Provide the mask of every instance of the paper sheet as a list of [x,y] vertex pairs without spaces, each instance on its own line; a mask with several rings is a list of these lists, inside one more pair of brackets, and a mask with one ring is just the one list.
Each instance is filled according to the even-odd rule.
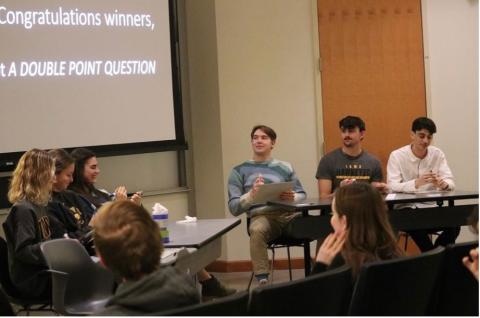
[[252,203],[255,204],[264,204],[268,201],[273,201],[278,200],[281,193],[286,191],[293,190],[294,182],[290,181],[291,182],[284,182],[264,184],[265,185],[260,186],[258,191],[255,196]]

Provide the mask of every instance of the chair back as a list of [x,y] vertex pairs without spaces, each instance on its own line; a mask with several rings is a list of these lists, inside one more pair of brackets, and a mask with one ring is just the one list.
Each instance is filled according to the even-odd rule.
[[69,239],[57,239],[43,242],[40,247],[49,268],[52,273],[52,301],[55,310],[61,314],[91,314],[103,308],[106,303],[113,293],[114,285],[114,277],[112,273],[98,264],[94,263],[84,247],[77,240]]
[[208,302],[188,306],[151,314],[155,316],[194,316],[243,316],[247,315],[248,302],[249,298],[249,293],[246,291],[241,291],[229,296],[214,299]]
[[14,316],[15,314],[11,305],[9,301],[9,299],[5,293],[1,288],[0,291],[0,316]]
[[478,241],[455,244],[447,246],[445,252],[445,256],[437,284],[435,296],[431,304],[431,314],[437,316],[441,315],[452,316],[478,316],[479,312],[479,287],[478,282],[474,277],[462,263],[462,258],[468,255],[470,250],[478,247]]
[[430,299],[437,279],[444,255],[444,247],[438,247],[435,249],[416,256],[410,257],[406,257],[390,260],[368,263],[362,266],[355,285],[349,310],[349,315],[377,315],[388,316],[392,315],[399,316],[415,315],[420,316],[426,315]]
[[10,277],[9,270],[9,263],[8,258],[9,260],[8,249],[7,244],[4,238],[0,237],[0,283],[2,288],[6,294],[10,297],[20,297],[20,293],[16,289],[13,284]]
[[346,314],[352,290],[352,278],[350,268],[346,266],[345,266],[322,273],[309,276],[303,279],[282,283],[259,287],[252,291],[249,309],[249,315],[257,316],[262,315],[271,315],[275,316],[286,315],[294,316],[303,315],[308,315],[315,316],[324,315],[333,316]]

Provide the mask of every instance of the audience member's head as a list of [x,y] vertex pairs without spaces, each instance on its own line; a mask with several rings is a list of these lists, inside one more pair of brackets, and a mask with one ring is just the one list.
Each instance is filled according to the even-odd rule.
[[[337,233],[343,231],[347,232],[344,248],[342,254],[347,262],[352,268],[353,274],[357,273],[361,265],[366,262],[383,259],[390,259],[403,254],[403,253],[396,243],[396,238],[390,224],[385,203],[379,191],[368,183],[362,182],[356,182],[351,184],[337,189],[332,204],[334,214],[332,217],[332,225]],[[334,226],[334,222],[339,223]]]
[[23,154],[13,172],[8,193],[8,198],[11,203],[15,203],[21,200],[26,200],[39,205],[46,205],[50,198],[55,170],[55,162],[53,157],[44,150],[32,149]]
[[270,138],[273,143],[276,141],[277,136],[275,131],[271,128],[265,125],[257,125],[253,127],[251,131],[251,139],[253,140],[255,132],[258,130],[260,130],[264,133]]
[[66,190],[67,188],[73,180],[73,175],[75,167],[75,160],[68,152],[63,149],[53,149],[48,152],[55,160],[55,180],[53,184],[53,191],[60,192]]
[[99,172],[98,164],[95,153],[88,149],[84,148],[78,148],[73,150],[71,154],[75,161],[75,168],[74,172],[73,177],[72,187],[83,190],[90,189],[96,181],[96,177],[98,176]]
[[108,203],[104,204],[97,213],[93,221],[94,235],[94,244],[98,254],[104,265],[114,272],[127,280],[137,280],[144,275],[149,274],[158,269],[160,263],[160,259],[163,247],[158,226],[152,219],[150,214],[146,211],[144,207],[127,200]]
[[430,119],[426,117],[420,117],[415,119],[412,123],[412,127],[411,129],[413,133],[415,133],[424,129],[426,130],[432,135],[437,132],[436,131],[436,126],[434,122]]
[[339,121],[339,126],[340,130],[344,131],[345,130],[358,128],[360,132],[365,131],[366,129],[365,123],[360,117],[354,116],[346,116]]

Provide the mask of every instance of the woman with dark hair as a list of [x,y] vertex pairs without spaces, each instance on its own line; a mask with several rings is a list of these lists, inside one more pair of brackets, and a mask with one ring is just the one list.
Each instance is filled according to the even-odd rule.
[[[73,182],[70,184],[69,189],[78,193],[98,208],[106,202],[110,201],[123,200],[128,199],[127,194],[127,190],[123,185],[116,188],[113,194],[107,192],[107,191],[98,189],[95,187],[95,183],[100,171],[95,153],[85,148],[77,148],[70,153],[75,160],[75,167],[73,175]],[[130,200],[137,204],[141,204],[141,196],[139,191],[131,196]]]
[[8,192],[8,199],[13,204],[3,226],[7,242],[9,257],[9,270],[12,283],[21,292],[23,297],[40,298],[51,298],[51,284],[49,274],[44,272],[47,268],[40,249],[40,244],[44,241],[57,237],[51,232],[50,221],[47,211],[47,206],[51,193],[55,170],[54,158],[45,151],[33,148],[22,155],[13,173]]
[[352,269],[352,273],[355,278],[362,265],[369,262],[396,258],[404,255],[403,251],[398,247],[396,237],[389,222],[386,206],[380,192],[369,184],[361,182],[356,182],[349,185],[341,187],[336,190],[332,204],[332,213],[331,222],[334,232],[328,235],[319,249],[316,259],[316,263],[313,272],[317,273],[347,263]]
[[73,175],[75,166],[75,160],[68,152],[63,149],[55,149],[48,152],[55,158],[55,180],[53,183],[52,199],[48,205],[48,210],[59,222],[54,223],[52,227],[62,235],[66,234],[70,237],[82,240],[91,229],[88,224],[96,210],[95,206],[90,203],[80,195],[72,191],[67,189],[73,179]]

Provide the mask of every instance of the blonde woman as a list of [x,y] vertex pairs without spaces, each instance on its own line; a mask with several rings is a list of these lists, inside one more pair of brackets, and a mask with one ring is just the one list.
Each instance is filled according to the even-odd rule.
[[3,226],[8,247],[10,276],[14,285],[25,297],[46,298],[50,297],[50,277],[42,271],[47,268],[40,250],[40,243],[53,238],[50,225],[50,220],[47,214],[47,205],[50,198],[55,172],[55,163],[53,157],[45,151],[37,149],[33,149],[26,152],[20,159],[13,173],[8,194],[8,199],[13,205]]

